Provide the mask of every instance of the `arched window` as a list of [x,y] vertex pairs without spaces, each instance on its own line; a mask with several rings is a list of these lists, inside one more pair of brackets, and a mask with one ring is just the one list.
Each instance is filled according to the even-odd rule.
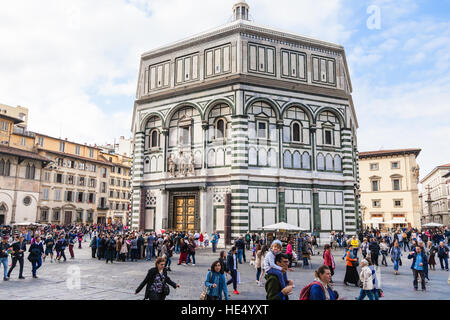
[[325,169],[325,159],[323,155],[324,154],[319,153],[317,157],[317,170],[322,171],[326,170]]
[[300,124],[298,122],[294,122],[292,126],[292,141],[295,142],[301,142],[301,131]]
[[334,170],[340,172],[342,171],[342,164],[341,157],[338,155],[337,154],[334,158]]
[[255,148],[249,148],[249,165],[257,165],[257,153]]
[[300,153],[297,151],[295,151],[293,155],[293,167],[296,169],[300,169],[301,167],[301,160]]
[[225,129],[225,121],[223,119],[219,119],[216,123],[216,139],[222,139],[226,136]]
[[258,152],[258,165],[261,166],[267,166],[267,153],[265,149],[264,148],[260,148]]
[[327,154],[326,159],[326,171],[333,171],[333,159],[331,155],[329,154]]
[[0,176],[1,176],[5,175],[4,171],[5,167],[5,162],[2,158],[2,160],[0,160]]
[[311,163],[310,156],[308,152],[304,152],[302,155],[302,168],[305,169],[311,169]]
[[30,179],[31,175],[31,168],[30,164],[27,164],[25,176],[26,179]]
[[284,167],[287,168],[292,168],[292,156],[290,152],[291,151],[285,151],[284,154]]
[[159,133],[156,129],[152,131],[150,137],[151,140],[150,143],[151,148],[159,147]]

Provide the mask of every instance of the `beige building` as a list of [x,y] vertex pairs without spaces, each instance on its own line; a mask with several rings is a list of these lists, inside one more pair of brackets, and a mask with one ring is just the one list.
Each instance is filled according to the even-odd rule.
[[361,209],[363,217],[363,226],[384,229],[402,227],[421,227],[420,218],[419,193],[418,187],[419,167],[416,161],[417,157],[421,151],[420,149],[401,149],[397,150],[386,150],[366,152],[359,153],[360,184],[361,196]]
[[447,225],[449,224],[450,194],[450,164],[442,165],[435,168],[420,181],[422,185],[422,192],[420,197],[421,201],[421,212],[422,214],[421,219],[423,224],[432,222]]
[[0,170],[0,222],[10,223],[19,222],[35,222],[60,224],[81,223],[110,223],[114,221],[127,223],[130,199],[131,159],[120,155],[103,153],[99,147],[82,144],[29,131],[21,118],[28,119],[28,109],[19,107],[15,108],[0,105]]
[[132,159],[128,157],[121,155],[109,153],[105,153],[101,152],[101,158],[110,163],[111,165],[108,183],[109,194],[108,198],[109,206],[109,210],[107,216],[107,223],[114,223],[129,224],[131,221],[130,210],[131,188],[131,167]]
[[37,218],[37,214],[39,205],[40,183],[40,178],[43,167],[45,167],[49,161],[44,157],[40,155],[36,152],[23,150],[9,146],[14,125],[21,124],[21,120],[0,112],[0,212],[0,224],[11,224],[25,222],[35,222]]

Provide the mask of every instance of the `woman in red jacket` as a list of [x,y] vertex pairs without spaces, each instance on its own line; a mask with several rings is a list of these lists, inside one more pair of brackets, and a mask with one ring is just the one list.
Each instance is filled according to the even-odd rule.
[[[329,244],[327,244],[324,246],[323,263],[324,265],[328,266],[331,272],[331,276],[335,275],[334,274],[335,265],[334,258],[331,252],[331,248]],[[332,283],[332,280],[331,281]]]

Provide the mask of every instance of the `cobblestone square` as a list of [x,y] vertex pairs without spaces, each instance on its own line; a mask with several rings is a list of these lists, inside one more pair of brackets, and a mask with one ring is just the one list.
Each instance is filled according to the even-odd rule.
[[[154,266],[154,259],[150,262],[142,260],[137,262],[116,262],[107,265],[104,260],[92,259],[90,255],[90,251],[87,241],[82,249],[75,249],[75,260],[69,259],[65,262],[51,262],[47,260],[38,271],[38,279],[32,279],[31,274],[31,264],[25,259],[24,275],[26,280],[18,280],[18,269],[14,269],[9,282],[2,281],[0,285],[0,300],[22,300],[26,299],[37,300],[134,300],[143,299],[144,295],[143,291],[138,295],[134,294],[135,289],[145,277],[147,270]],[[411,262],[404,257],[399,276],[394,276],[392,265],[388,260],[389,267],[380,267],[381,277],[381,286],[387,300],[450,300],[450,286],[448,282],[449,273],[441,270],[438,263],[436,271],[430,270],[429,274],[430,280],[427,284],[427,292],[414,291],[412,283],[413,279],[410,267]],[[172,258],[172,272],[169,273],[172,280],[181,285],[176,291],[172,288],[168,300],[198,300],[208,270],[212,262],[219,254],[220,250],[214,255],[209,248],[198,250],[196,256],[196,266],[177,266],[178,254]],[[232,295],[232,286],[228,286],[231,300],[265,300],[265,287],[258,287],[255,282],[256,270],[248,263],[251,252],[247,251],[247,263],[238,266],[241,273],[241,282],[238,286],[239,296]],[[319,255],[312,256],[312,262],[313,268],[294,267],[295,272],[289,272],[288,278],[293,280],[295,285],[294,293],[289,297],[293,300],[298,300],[301,289],[313,280],[313,270],[322,263],[322,250]],[[359,289],[354,286],[344,286],[345,263],[341,258],[343,254],[342,250],[333,251],[336,264],[334,280],[336,289],[345,300],[353,300],[359,295]],[[77,289],[77,274],[79,274],[80,285]]]

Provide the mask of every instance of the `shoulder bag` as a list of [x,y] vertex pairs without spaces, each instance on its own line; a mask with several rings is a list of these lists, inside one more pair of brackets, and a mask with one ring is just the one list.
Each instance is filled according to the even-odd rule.
[[[203,288],[203,289],[200,295],[200,300],[207,300],[208,293],[209,289],[205,284]],[[210,277],[209,282],[211,282],[212,278],[212,272],[210,272]]]

